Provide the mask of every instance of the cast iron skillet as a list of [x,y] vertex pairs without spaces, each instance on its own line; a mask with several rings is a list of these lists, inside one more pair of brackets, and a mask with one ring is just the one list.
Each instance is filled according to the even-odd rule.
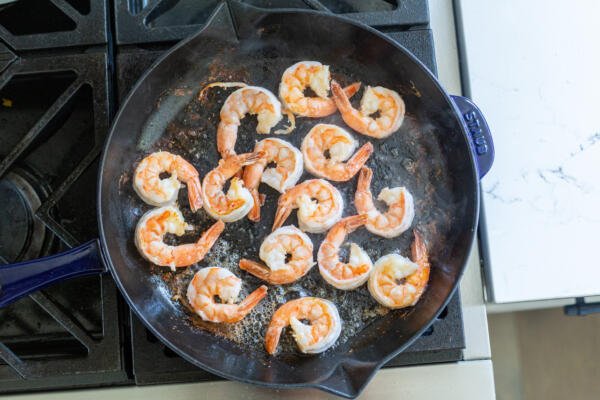
[[[263,10],[232,1],[219,5],[203,29],[177,45],[152,66],[129,94],[115,121],[105,147],[99,180],[99,210],[100,238],[65,253],[38,260],[5,266],[0,269],[0,307],[59,280],[109,270],[130,306],[149,329],[164,343],[191,363],[225,378],[277,388],[313,387],[350,398],[357,396],[380,366],[403,350],[428,327],[443,308],[456,288],[474,239],[479,207],[478,179],[490,169],[493,158],[493,147],[487,125],[479,110],[467,99],[448,95],[428,70],[404,48],[369,27],[338,16],[303,10]],[[333,67],[347,83],[354,79],[399,90],[406,103],[407,117],[400,131],[384,141],[373,140],[378,158],[372,159],[375,171],[374,194],[384,186],[407,182],[415,191],[417,218],[414,223],[427,239],[433,265],[428,288],[420,302],[408,312],[391,312],[339,346],[318,356],[267,357],[262,348],[248,350],[195,327],[156,279],[133,245],[133,231],[140,212],[140,201],[133,203],[129,178],[136,161],[171,133],[164,129],[167,122],[178,118],[182,127],[189,129],[193,123],[181,117],[191,99],[184,93],[197,93],[200,83],[220,79],[237,78],[276,90],[281,71],[298,60],[318,60]],[[407,250],[412,235],[406,234],[396,242],[379,240],[371,243],[370,249],[378,254],[395,249]],[[206,171],[217,161],[208,157],[195,162],[201,171]],[[297,131],[305,132],[314,121],[299,119]],[[196,146],[215,147],[214,136],[204,141],[198,137]],[[245,220],[230,236],[244,232]],[[354,213],[351,203],[344,215]],[[338,115],[328,121],[342,123]],[[273,211],[267,203],[265,214]],[[249,245],[257,249],[259,241]],[[213,132],[217,122],[212,120]]]

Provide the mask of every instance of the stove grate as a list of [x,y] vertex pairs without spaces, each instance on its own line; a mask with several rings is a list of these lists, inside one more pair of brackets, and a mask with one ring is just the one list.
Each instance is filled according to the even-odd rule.
[[[5,5],[0,5],[0,41],[4,42],[12,49],[16,51],[92,45],[107,43],[107,30],[108,0],[29,0],[9,3]],[[0,58],[0,71],[1,69],[1,56]]]
[[[182,39],[197,31],[204,23],[220,0],[207,0],[200,2],[193,0],[114,0],[115,22],[117,45],[129,44],[173,41]],[[244,2],[260,7],[271,8],[306,8],[340,14],[375,27],[393,27],[397,30],[407,29],[419,25],[428,25],[429,19],[427,0],[245,0]]]
[[[97,235],[95,211],[95,183],[98,165],[97,161],[109,124],[109,98],[107,68],[108,58],[103,48],[83,54],[68,54],[48,56],[31,54],[14,58],[0,75],[0,96],[10,101],[10,106],[0,107],[0,128],[3,133],[1,140],[9,146],[0,146],[0,183],[12,174],[39,180],[45,189],[40,195],[37,204],[30,204],[31,220],[42,224],[46,237],[51,237],[51,245],[22,259],[32,258],[66,249]],[[0,393],[37,389],[82,387],[130,382],[124,368],[121,327],[118,319],[120,303],[116,287],[109,276],[94,276],[68,281],[29,296],[0,311],[0,372]],[[71,220],[86,221],[76,213],[91,216],[92,222],[78,231],[69,226]],[[71,197],[78,197],[79,205],[66,207],[64,202]],[[18,258],[3,261],[18,261],[20,252],[16,251],[12,255]],[[34,171],[25,176],[24,171]]]

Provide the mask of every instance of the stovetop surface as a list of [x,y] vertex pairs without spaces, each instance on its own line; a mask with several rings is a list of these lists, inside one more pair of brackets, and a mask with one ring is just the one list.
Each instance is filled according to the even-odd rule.
[[[0,263],[30,259],[67,249],[97,236],[96,205],[96,183],[101,147],[118,103],[150,64],[174,43],[198,29],[219,1],[178,0],[69,0],[64,2],[32,0],[0,7],[0,195],[0,219],[9,223],[0,225]],[[109,275],[71,280],[29,296],[0,311],[0,393],[9,392],[122,384],[148,384],[219,379],[185,362],[154,338],[128,310]],[[378,28],[405,46],[435,72],[434,53],[426,0],[386,0],[248,0],[256,6],[310,8],[342,14]],[[460,303],[457,293],[432,327],[407,350],[390,362],[389,366],[461,360],[464,341]]]

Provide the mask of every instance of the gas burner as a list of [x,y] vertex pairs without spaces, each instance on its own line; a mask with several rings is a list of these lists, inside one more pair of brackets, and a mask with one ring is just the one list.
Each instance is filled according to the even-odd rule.
[[[95,214],[95,186],[97,174],[99,147],[108,131],[111,97],[109,63],[110,57],[106,46],[23,52],[24,47],[40,49],[65,45],[80,45],[91,37],[85,37],[78,31],[25,35],[14,38],[7,36],[0,28],[0,43],[5,42],[10,51],[0,45],[0,96],[13,102],[0,108],[0,263],[26,260],[56,253],[97,236]],[[30,295],[0,310],[0,397],[6,393],[44,389],[75,388],[124,384],[130,381],[127,375],[123,331],[120,325],[118,289],[109,277],[97,275],[69,280]],[[107,9],[106,0],[89,2],[93,10],[85,16],[94,22],[88,29],[104,34],[97,28],[107,23],[106,19],[91,16],[98,7]],[[66,9],[70,8],[71,0],[51,3]],[[25,2],[32,7],[45,2]]]
[[0,226],[0,261],[8,263],[32,259],[43,256],[48,254],[54,240],[54,235],[48,230],[43,222],[34,215],[36,211],[48,195],[49,191],[46,185],[31,171],[25,168],[15,167],[8,172],[0,181],[0,221],[4,221]]

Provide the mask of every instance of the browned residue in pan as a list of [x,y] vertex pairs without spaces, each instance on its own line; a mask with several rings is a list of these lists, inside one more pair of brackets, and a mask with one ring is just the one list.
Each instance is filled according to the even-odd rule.
[[[415,224],[428,240],[446,236],[452,221],[451,209],[452,197],[451,179],[445,169],[443,153],[434,134],[434,127],[416,119],[409,107],[408,113],[400,130],[386,140],[371,140],[376,149],[368,164],[374,171],[373,192],[376,196],[383,187],[406,186],[414,196],[416,212]],[[248,317],[239,323],[227,325],[207,323],[188,311],[188,318],[197,326],[246,346],[256,349],[263,346],[264,333],[274,310],[284,302],[298,297],[312,295],[330,299],[338,306],[343,323],[343,329],[338,345],[359,332],[365,327],[388,312],[371,298],[365,285],[355,291],[341,291],[329,286],[319,275],[318,268],[314,267],[308,275],[292,285],[270,286],[268,295]],[[189,282],[196,271],[204,266],[217,266],[229,269],[244,280],[241,299],[263,282],[237,268],[241,257],[258,260],[258,249],[263,239],[270,231],[278,193],[262,184],[261,192],[267,195],[261,223],[255,224],[245,219],[228,225],[221,237],[204,261],[189,268],[170,272],[162,268],[152,267],[155,274],[160,274],[175,302],[179,302],[184,309],[189,310],[185,294]],[[202,176],[215,166],[218,160],[215,139],[221,105],[232,89],[213,88],[199,101],[194,94],[190,102],[168,126],[165,133],[151,150],[167,150],[184,157],[196,166]],[[195,93],[207,84],[216,81],[236,81],[266,87],[277,94],[278,81],[284,69],[298,60],[274,58],[236,66],[226,59],[214,59],[209,67],[209,74],[192,87],[179,88],[165,95],[175,95],[194,89]],[[361,228],[347,240],[355,242],[368,251],[374,263],[381,255],[397,251],[408,257],[412,234],[410,230],[398,238],[389,240],[373,235]],[[186,220],[196,228],[181,238],[167,238],[173,244],[193,241],[212,224],[210,217],[202,210],[195,214],[190,211],[186,199],[186,190],[180,190],[179,202]],[[236,149],[238,153],[252,151],[255,142],[269,136],[255,134],[256,118],[248,116],[243,121],[239,131]],[[281,137],[299,147],[304,136],[313,125],[320,122],[344,125],[338,114],[322,119],[297,118],[297,129],[289,136]],[[334,78],[344,84],[360,80],[366,84],[386,86],[386,82],[371,82],[361,75],[342,66],[332,66]],[[344,216],[356,213],[353,203],[356,177],[348,182],[334,183],[343,195],[345,202]],[[137,216],[149,208],[138,199],[130,188],[123,188],[130,191],[131,206]],[[284,353],[295,351],[295,346],[289,334],[283,336],[281,343]],[[421,96],[414,84],[412,88],[387,86],[403,93],[403,96]],[[324,235],[310,235],[316,253]],[[411,310],[394,311],[394,317],[400,318]],[[367,141],[366,137],[352,133],[361,145]],[[286,224],[296,224],[296,217],[290,217]],[[352,100],[356,104],[360,99],[362,91]],[[346,257],[349,249],[344,246],[341,253]],[[302,179],[311,178],[306,172]],[[134,166],[125,174],[131,174]],[[434,247],[430,253],[438,253]]]

